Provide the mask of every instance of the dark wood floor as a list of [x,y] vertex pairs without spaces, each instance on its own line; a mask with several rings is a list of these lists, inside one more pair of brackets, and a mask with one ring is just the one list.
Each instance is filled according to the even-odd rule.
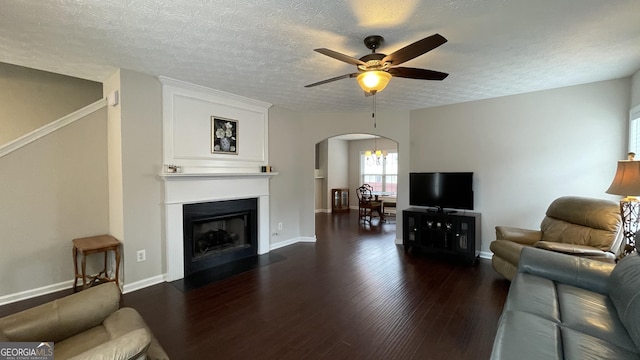
[[[165,283],[123,295],[123,305],[137,308],[172,359],[485,359],[489,357],[498,319],[510,284],[494,273],[488,261],[482,260],[475,266],[454,263],[437,258],[408,254],[399,246],[394,244],[395,224],[358,225],[356,212],[340,214],[318,214],[316,218],[317,243],[300,243],[274,251],[286,259],[242,273],[231,278],[182,293],[173,285]],[[0,316],[7,313],[32,304],[26,302],[0,307]]]

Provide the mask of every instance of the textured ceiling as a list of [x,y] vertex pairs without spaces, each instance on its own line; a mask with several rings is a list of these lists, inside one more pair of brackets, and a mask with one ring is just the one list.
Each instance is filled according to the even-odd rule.
[[376,96],[378,109],[416,109],[631,76],[640,66],[640,0],[408,0],[404,1],[374,0],[323,1],[315,0],[261,0],[253,1],[223,0],[58,0],[54,1],[2,0],[0,4],[0,61],[102,82],[118,68],[174,78],[301,111],[323,111],[368,110],[372,100],[365,97],[354,79],[346,79],[312,88],[303,88],[306,84],[353,72],[355,67],[314,52],[314,48],[325,47],[357,58],[369,52],[361,42],[367,35],[380,34],[387,40],[379,51],[387,54],[424,37],[440,32],[449,42],[403,65],[447,72],[451,75],[442,82],[394,78],[386,89]]

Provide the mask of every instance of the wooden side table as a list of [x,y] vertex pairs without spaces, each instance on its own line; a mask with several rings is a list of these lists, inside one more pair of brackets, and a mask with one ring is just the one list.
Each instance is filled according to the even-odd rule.
[[[73,257],[75,274],[74,283],[74,293],[77,289],[78,280],[82,279],[82,290],[97,284],[105,282],[116,282],[119,286],[120,248],[120,243],[117,239],[110,235],[100,235],[96,236],[73,239]],[[86,256],[97,253],[104,253],[104,267],[97,275],[86,275]],[[116,263],[115,268],[115,278],[108,277],[107,272],[108,263],[107,259],[108,251],[114,251]],[[82,257],[81,266],[81,273],[78,272],[78,256],[79,252]]]

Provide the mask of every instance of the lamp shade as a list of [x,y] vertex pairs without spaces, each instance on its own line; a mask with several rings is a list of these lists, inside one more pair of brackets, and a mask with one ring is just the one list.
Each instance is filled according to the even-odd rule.
[[622,161],[618,161],[617,170],[611,185],[606,191],[606,193],[625,196],[636,196],[640,195],[640,161],[620,160]]
[[373,93],[382,91],[385,88],[392,77],[392,75],[385,71],[365,71],[357,76],[357,82],[365,92]]

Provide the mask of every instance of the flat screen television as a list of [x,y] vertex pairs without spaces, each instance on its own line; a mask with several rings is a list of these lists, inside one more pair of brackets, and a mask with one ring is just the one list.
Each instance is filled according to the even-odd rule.
[[473,210],[474,206],[473,181],[473,172],[416,172],[410,174],[410,205],[417,206],[422,206],[435,208],[441,212],[446,208],[451,209],[456,209]]

